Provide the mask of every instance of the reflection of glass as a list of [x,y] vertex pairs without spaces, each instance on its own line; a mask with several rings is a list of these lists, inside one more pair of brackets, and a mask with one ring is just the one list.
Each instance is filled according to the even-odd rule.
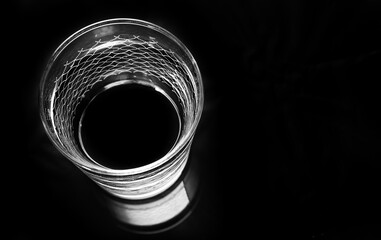
[[107,208],[114,219],[116,219],[120,226],[127,230],[140,233],[155,233],[168,230],[180,223],[188,217],[192,211],[197,201],[198,183],[198,164],[196,159],[192,158],[179,179],[168,189],[162,193],[152,198],[141,200],[128,200],[114,197],[107,194],[97,194],[103,206]]
[[[45,130],[56,147],[70,160],[99,185],[113,195],[127,199],[145,199],[158,195],[173,185],[182,173],[187,161],[192,140],[201,115],[203,104],[203,90],[200,72],[196,63],[190,52],[175,36],[158,26],[144,21],[132,19],[112,19],[90,25],[76,32],[62,43],[53,54],[44,73],[40,89],[40,113]],[[175,111],[175,124],[166,124],[166,128],[176,125],[177,132],[161,152],[155,155],[148,155],[166,139],[159,130],[164,128],[166,118],[160,122],[156,119],[166,115],[161,109],[155,110],[157,103],[164,100],[169,103],[169,113],[171,108]],[[141,138],[141,131],[145,131],[149,134],[160,133],[156,136],[148,135]],[[157,111],[149,115],[140,106]],[[138,100],[131,99],[131,96],[139,96]],[[103,107],[93,109],[95,104]],[[130,121],[138,116],[137,121]],[[99,113],[98,109],[106,112]],[[123,97],[130,97],[126,101]],[[102,99],[100,105],[98,99]]]

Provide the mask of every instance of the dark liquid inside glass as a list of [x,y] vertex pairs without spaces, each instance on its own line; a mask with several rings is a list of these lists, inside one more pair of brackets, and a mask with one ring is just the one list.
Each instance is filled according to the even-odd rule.
[[108,89],[98,94],[87,106],[82,115],[79,130],[80,137],[82,146],[85,152],[95,161],[104,166],[115,169],[126,169],[138,167],[148,164],[164,156],[173,146],[177,139],[180,127],[178,114],[174,106],[165,95],[157,91],[152,87],[139,84],[122,84]]

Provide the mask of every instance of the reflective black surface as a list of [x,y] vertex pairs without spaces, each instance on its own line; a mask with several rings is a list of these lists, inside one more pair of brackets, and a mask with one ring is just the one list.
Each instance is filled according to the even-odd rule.
[[[202,1],[176,2],[84,1],[15,1],[10,11],[14,11],[13,19],[5,24],[5,84],[3,92],[5,142],[2,159],[6,190],[4,207],[6,211],[8,236],[15,239],[66,239],[70,238],[103,239],[171,239],[231,236],[249,236],[256,239],[381,239],[380,220],[381,151],[379,106],[380,98],[381,35],[380,4],[376,1],[353,2],[321,1],[307,4],[301,1],[238,1],[215,3]],[[132,17],[151,21],[171,31],[185,43],[198,62],[205,84],[205,110],[190,153],[200,162],[200,191],[197,203],[189,216],[172,229],[156,234],[141,234],[121,228],[95,195],[97,187],[75,167],[55,151],[45,135],[38,118],[37,99],[38,82],[47,59],[57,45],[74,31],[90,23],[110,17]]]

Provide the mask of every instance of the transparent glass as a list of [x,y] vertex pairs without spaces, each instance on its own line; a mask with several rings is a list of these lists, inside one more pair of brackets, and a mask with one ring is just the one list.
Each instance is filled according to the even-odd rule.
[[[60,152],[100,186],[113,195],[127,199],[145,199],[160,194],[171,186],[180,176],[187,162],[192,141],[197,126],[201,116],[203,105],[203,86],[200,72],[195,60],[185,45],[169,32],[158,26],[145,21],[133,19],[111,19],[92,24],[81,29],[69,37],[55,50],[46,67],[41,81],[39,98],[40,114],[46,133]],[[94,99],[101,92],[116,86],[132,83],[149,86],[162,94],[172,103],[179,117],[180,125],[178,136],[172,148],[163,156],[143,166],[124,169],[114,169],[103,165],[93,159],[83,148],[78,131],[80,124],[79,112],[87,101]],[[128,146],[125,151],[128,157]]]

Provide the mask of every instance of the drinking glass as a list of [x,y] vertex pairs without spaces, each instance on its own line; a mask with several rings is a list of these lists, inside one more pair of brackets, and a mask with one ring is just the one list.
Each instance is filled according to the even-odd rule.
[[[201,75],[195,59],[183,43],[168,31],[154,24],[141,20],[125,18],[118,18],[101,21],[82,28],[66,39],[53,53],[44,71],[40,85],[39,100],[40,114],[45,131],[56,148],[68,159],[106,191],[118,197],[132,200],[145,199],[158,195],[170,187],[180,176],[187,162],[193,137],[201,116],[204,98]],[[146,144],[151,139],[148,135],[134,142],[126,131],[114,139],[110,133],[104,141],[104,147],[110,142],[120,145],[117,156],[121,161],[135,164],[116,167],[107,164],[107,155],[103,157],[102,161],[86,148],[88,142],[98,137],[98,131],[91,132],[89,137],[83,137],[84,122],[98,121],[96,127],[108,134],[108,130],[113,124],[108,121],[108,115],[102,116],[102,121],[87,113],[93,104],[107,92],[111,97],[115,94],[111,90],[128,86],[139,86],[159,94],[174,108],[178,118],[176,137],[171,146],[163,154],[141,162],[146,153],[152,152],[155,144]],[[106,109],[112,108],[117,112],[123,114],[124,120],[120,123],[123,127],[123,121],[135,117],[136,113],[129,111],[130,107],[137,106],[146,98],[132,88],[122,93],[121,97],[130,97],[125,101],[120,99],[114,104],[106,105]],[[154,129],[161,129],[166,120],[157,123],[156,118],[162,114],[158,110],[146,123]],[[145,150],[138,154],[134,151],[136,147]],[[99,144],[94,151],[102,150],[103,146]],[[154,140],[159,144],[161,140],[160,136]],[[136,126],[131,124],[130,129],[135,130]],[[144,113],[145,109],[140,109]]]

